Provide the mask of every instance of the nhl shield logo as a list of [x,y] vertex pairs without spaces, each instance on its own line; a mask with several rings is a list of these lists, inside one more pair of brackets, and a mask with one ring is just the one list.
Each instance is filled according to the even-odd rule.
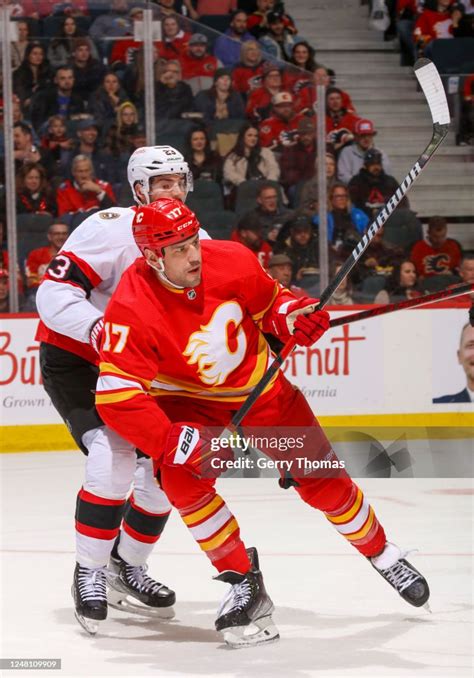
[[195,299],[197,295],[195,290],[193,289],[189,289],[187,293],[187,297],[189,300],[193,300]]

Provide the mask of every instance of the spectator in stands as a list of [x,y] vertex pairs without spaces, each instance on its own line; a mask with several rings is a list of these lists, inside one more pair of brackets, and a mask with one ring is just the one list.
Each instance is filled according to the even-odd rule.
[[355,127],[358,117],[343,107],[343,92],[339,88],[333,87],[329,87],[326,91],[326,121],[327,141],[333,144],[337,152],[347,144],[352,142],[354,138]]
[[175,16],[177,17],[182,28],[188,30],[189,28],[189,22],[184,17],[184,15],[189,15],[194,21],[198,18],[191,0],[155,0],[158,6],[158,10],[156,14],[156,18],[161,21],[170,16]]
[[451,275],[456,273],[461,262],[462,256],[462,249],[460,245],[456,240],[447,237],[448,229],[447,221],[444,217],[434,216],[429,219],[426,239],[418,242],[413,246],[410,256],[410,260],[414,263],[418,276],[422,279],[438,275]]
[[451,11],[451,6],[454,0],[437,0],[435,9],[425,8],[423,10],[416,20],[413,35],[414,40],[419,54],[424,54],[426,49],[431,40],[442,38],[444,39],[453,37],[453,25]]
[[237,10],[232,16],[229,27],[224,34],[218,37],[214,45],[214,56],[226,67],[233,67],[239,62],[241,55],[241,49],[242,43],[250,40],[254,40],[253,36],[247,30],[247,16],[245,12]]
[[115,119],[119,106],[128,100],[128,96],[122,86],[116,73],[109,71],[104,74],[101,85],[90,97],[88,105],[88,112],[97,120],[102,124],[109,123]]
[[72,150],[71,156],[82,155],[88,157],[92,162],[94,176],[109,183],[116,183],[118,180],[119,168],[116,163],[111,162],[110,155],[106,154],[100,147],[99,142],[99,124],[92,118],[85,118],[79,121],[76,127],[77,142]]
[[72,137],[67,131],[65,121],[63,117],[59,115],[54,115],[49,118],[45,134],[41,137],[41,148],[47,150],[50,154],[54,162],[54,168],[52,172],[53,177],[65,178],[68,174],[71,157],[71,153],[74,143]]
[[313,82],[313,74],[319,66],[315,60],[315,50],[306,40],[299,40],[293,44],[289,61],[289,66],[285,71],[285,80],[284,78],[285,89],[292,92],[294,95],[298,95],[302,88],[309,87]]
[[316,170],[316,154],[315,123],[309,118],[301,118],[298,123],[297,132],[297,140],[294,145],[284,147],[280,158],[281,176],[280,182],[283,186],[292,206],[295,206],[296,192],[297,185],[310,180],[314,177]]
[[[353,288],[351,276],[347,275],[338,286],[337,290],[333,293],[328,302],[328,306],[346,306],[354,304],[353,293]],[[339,260],[336,260],[332,262],[330,273],[330,280],[334,279],[341,269],[344,263]]]
[[[370,148],[365,154],[364,159],[364,163],[358,174],[353,177],[348,184],[348,188],[351,199],[355,206],[364,211],[370,219],[375,215],[396,190],[398,186],[397,180],[392,176],[385,173],[383,169],[382,158],[382,154],[376,148]],[[406,195],[399,204],[399,208],[404,209],[409,209],[409,204]]]
[[23,10],[23,14],[31,18],[40,19],[61,13],[81,16],[88,14],[88,5],[87,0],[69,0],[59,3],[55,0],[22,0],[21,4]]
[[242,43],[240,60],[234,67],[232,74],[233,87],[245,96],[248,96],[249,92],[254,89],[261,86],[264,67],[264,62],[261,50],[259,44],[255,41],[249,40]]
[[[313,178],[308,181],[302,186],[297,205],[298,209],[308,215],[312,217],[318,209],[318,195],[319,189],[318,185],[319,181],[317,174]],[[325,154],[326,180],[327,180],[327,195],[337,181],[336,172],[336,161],[334,152],[331,147],[327,147]],[[314,164],[317,165],[317,158]]]
[[250,213],[243,216],[239,221],[236,229],[232,232],[231,239],[244,245],[254,252],[263,267],[268,268],[269,262],[272,255],[272,247],[265,241],[262,227],[258,219]]
[[[123,87],[129,95],[129,99],[134,103],[142,114],[144,110],[145,73],[144,64],[144,51],[142,46],[135,54],[135,59],[133,63],[127,66],[121,77]],[[158,56],[157,51],[154,57],[154,76],[155,82],[158,82],[162,74],[164,64]]]
[[248,118],[255,122],[261,121],[269,117],[272,111],[272,100],[275,95],[283,90],[283,83],[281,71],[278,65],[269,62],[264,65],[262,80],[262,86],[256,88],[251,91],[247,101],[246,110],[246,114]]
[[34,127],[38,130],[45,121],[52,115],[60,115],[67,119],[75,115],[82,114],[85,110],[85,104],[82,98],[77,94],[73,90],[75,82],[73,69],[69,66],[62,66],[57,69],[54,80],[55,85],[47,89],[39,96],[35,96],[31,112],[31,116]]
[[[351,178],[357,174],[363,166],[366,151],[374,147],[374,137],[377,133],[372,121],[361,118],[356,121],[354,128],[354,142],[344,147],[340,152],[337,163],[337,171],[338,179],[343,183],[348,184]],[[382,166],[385,173],[391,175],[391,167],[386,153],[380,150],[382,157]]]
[[308,294],[301,288],[291,283],[293,270],[292,261],[286,254],[274,254],[271,258],[268,265],[268,272],[271,277],[279,282],[284,287],[289,289],[298,298],[302,298]]
[[292,280],[300,281],[307,274],[314,274],[319,272],[319,249],[317,233],[313,229],[310,219],[304,215],[297,215],[288,222],[289,230],[289,237],[282,241],[280,237],[274,247],[274,254],[282,253],[286,254],[292,261]]
[[139,117],[137,109],[134,104],[129,101],[126,101],[119,105],[117,110],[115,123],[111,125],[106,135],[105,148],[108,153],[119,162],[124,162],[134,150],[134,146],[132,137],[136,134],[139,121]]
[[[267,33],[269,28],[268,20],[269,14],[274,11],[275,0],[256,0],[257,4],[257,8],[248,18],[248,29],[257,39]],[[283,11],[283,22],[286,29],[295,34],[297,33],[297,31],[294,23],[290,16]]]
[[217,152],[212,150],[208,134],[205,128],[200,128],[191,130],[188,135],[186,141],[186,150],[184,154],[185,158],[192,173],[194,180],[201,179],[211,180],[221,184],[222,180],[222,159]]
[[208,39],[203,33],[196,33],[191,36],[188,44],[187,49],[180,57],[180,61],[182,68],[182,78],[190,85],[194,95],[203,90],[209,89],[212,86],[215,72],[223,66],[216,57],[207,53],[208,45]]
[[204,121],[207,123],[213,120],[229,119],[239,119],[244,118],[245,114],[244,102],[240,93],[232,90],[232,86],[231,75],[227,69],[219,68],[214,72],[214,84],[210,89],[199,92],[195,99],[195,110],[202,113]]
[[273,97],[272,102],[272,115],[261,122],[260,128],[260,142],[263,147],[267,147],[277,152],[281,152],[284,147],[296,143],[297,129],[302,116],[295,112],[293,96],[288,92],[280,92]]
[[67,240],[69,233],[69,229],[68,225],[59,221],[53,224],[48,228],[47,235],[48,245],[30,251],[26,260],[25,270],[26,276],[26,295],[25,304],[22,310],[36,312],[36,305],[35,300],[37,291],[47,268],[50,262],[57,254]]
[[466,383],[463,389],[459,392],[454,394],[444,395],[433,399],[433,404],[456,403],[474,403],[474,328],[468,322],[462,327],[459,347],[457,354],[458,363],[464,370],[466,379]]
[[157,119],[167,119],[180,118],[182,113],[192,111],[194,107],[193,95],[190,86],[182,81],[181,76],[181,66],[178,60],[170,60],[163,66],[163,70],[159,81],[155,87],[155,112]]
[[93,166],[91,161],[87,156],[77,155],[72,162],[72,181],[67,180],[61,184],[57,191],[57,198],[58,214],[60,218],[66,215],[73,215],[78,212],[87,212],[106,209],[116,204],[115,196],[110,184],[94,177],[93,172]]
[[416,21],[423,8],[424,0],[397,0],[396,13],[396,22],[397,32],[399,39],[401,56],[400,61],[400,66],[413,66],[416,58],[416,49],[413,37],[413,32]]
[[459,126],[459,132],[457,136],[457,143],[460,145],[464,145],[468,144],[474,147],[474,74],[465,76],[463,85],[461,107],[461,116]]
[[271,244],[275,243],[281,232],[287,228],[287,224],[294,214],[292,211],[285,207],[279,199],[279,193],[278,188],[268,182],[262,181],[258,187],[256,201],[257,205],[254,209],[246,213],[246,216],[250,216],[258,222],[267,241]]
[[392,273],[388,278],[384,289],[377,294],[374,300],[374,304],[384,304],[393,303],[422,296],[417,284],[417,276],[414,264],[409,260],[404,260],[395,266]]
[[28,22],[24,20],[16,21],[16,24],[19,38],[11,43],[12,68],[15,69],[20,66],[24,59],[27,47],[29,43],[29,26]]
[[468,0],[464,3],[456,2],[452,7],[451,17],[453,23],[453,27],[452,31],[455,38],[464,37],[474,37],[474,8],[471,0]]
[[179,59],[186,53],[191,34],[182,29],[175,14],[163,19],[162,26],[163,40],[158,45],[158,49],[160,57],[167,60]]
[[258,129],[252,123],[245,123],[240,130],[235,146],[226,156],[223,167],[224,180],[228,192],[237,188],[243,181],[265,179],[279,181],[280,171],[274,155],[271,150],[261,147],[259,143]]
[[22,166],[27,163],[41,163],[46,171],[48,176],[51,176],[54,166],[54,161],[50,152],[46,149],[37,147],[34,143],[32,129],[25,122],[14,123],[13,130],[14,157],[15,161],[15,175],[19,172]]
[[13,73],[13,90],[20,100],[24,111],[28,111],[34,94],[48,87],[52,78],[52,72],[47,60],[44,47],[38,42],[32,42],[26,47],[24,58],[21,64]]
[[[354,248],[348,246],[348,242],[359,241],[369,223],[369,219],[365,213],[351,204],[347,187],[339,182],[335,182],[329,191],[328,198],[327,231],[328,241],[331,245],[331,251],[335,254],[342,255],[347,249],[351,250]],[[319,226],[319,215],[315,215],[312,222],[314,226]]]
[[280,11],[270,11],[266,16],[267,28],[266,32],[258,38],[263,51],[272,58],[282,61],[290,61],[292,54],[292,50],[295,44],[294,31],[289,29],[285,24],[284,18],[285,18],[284,12]]
[[99,46],[104,57],[110,43],[105,39],[116,38],[120,38],[129,35],[133,32],[133,25],[132,20],[128,13],[129,9],[127,0],[111,0],[111,5],[110,9],[107,13],[99,15],[90,26],[89,33],[90,38]]
[[369,245],[360,259],[357,266],[353,271],[352,276],[353,282],[360,283],[366,278],[373,275],[381,275],[388,276],[392,273],[394,266],[405,258],[403,249],[390,243],[385,242],[383,238],[384,234],[384,229],[382,226],[373,236]]
[[459,269],[459,273],[463,283],[469,283],[474,284],[474,253],[464,253]]
[[78,38],[74,41],[72,57],[69,65],[73,68],[74,76],[74,91],[81,97],[84,102],[88,101],[90,94],[98,88],[103,78],[105,71],[105,67],[98,59],[94,59],[91,54],[90,43],[89,39]]
[[54,196],[52,192],[44,169],[40,163],[25,163],[21,168],[16,177],[16,192],[17,194],[16,207],[18,214],[49,214],[54,215],[56,212],[56,206]]
[[[323,85],[327,88],[326,93],[332,85],[332,77],[326,67],[319,65],[313,73],[313,82],[311,86],[306,86],[304,80],[300,85],[300,89],[296,94],[295,109],[302,112],[308,111],[314,113],[316,109],[317,89],[317,85]],[[342,97],[342,107],[348,113],[355,113],[355,108],[350,96],[347,92],[338,88],[339,93]]]
[[0,268],[0,313],[9,313],[9,275],[8,270],[4,268]]
[[87,38],[87,34],[77,24],[74,16],[66,16],[57,34],[49,43],[47,54],[51,66],[56,69],[60,66],[68,64],[72,58],[73,54],[74,42],[77,38],[87,39],[90,47],[93,58],[98,59],[99,55],[97,49],[92,41]]
[[[109,64],[118,69],[122,65],[127,65],[133,63],[137,51],[139,50],[143,43],[134,39],[135,22],[143,21],[143,7],[136,6],[131,8],[129,12],[129,16],[131,23],[130,34],[120,39],[113,42],[112,48],[109,59]],[[158,41],[154,43],[157,48]]]

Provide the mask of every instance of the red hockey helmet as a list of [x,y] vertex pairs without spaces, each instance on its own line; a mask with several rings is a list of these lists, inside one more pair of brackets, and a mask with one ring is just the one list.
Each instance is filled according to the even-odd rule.
[[133,235],[136,243],[141,252],[144,253],[145,248],[153,251],[162,256],[162,249],[167,246],[175,244],[192,237],[198,233],[200,226],[195,214],[180,200],[169,198],[161,198],[148,205],[140,206],[136,211],[132,226]]

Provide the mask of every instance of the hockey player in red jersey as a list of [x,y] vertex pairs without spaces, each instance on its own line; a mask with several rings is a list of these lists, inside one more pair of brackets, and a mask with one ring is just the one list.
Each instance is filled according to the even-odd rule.
[[[104,309],[124,271],[141,254],[132,236],[132,223],[136,208],[113,207],[90,216],[72,234],[50,264],[37,294],[37,305],[41,320],[37,335],[40,342],[40,359],[44,386],[79,447],[87,455],[84,482],[76,501],[76,566],[73,589],[77,619],[89,633],[96,633],[100,621],[107,617],[107,604],[126,610],[166,617],[173,616],[174,592],[146,574],[146,560],[165,527],[171,508],[169,501],[154,481],[151,460],[142,454],[137,457],[134,446],[122,439],[104,425],[94,406],[94,393],[98,372],[96,343],[100,335]],[[137,204],[146,204],[162,195],[184,200],[188,190],[192,189],[192,176],[182,155],[170,146],[137,148],[128,163],[128,177]],[[133,494],[125,502],[133,481]],[[110,591],[106,594],[106,575]]]
[[[266,592],[255,549],[246,549],[239,534],[239,525],[222,498],[215,492],[215,479],[208,477],[211,444],[209,426],[224,429],[269,365],[273,357],[262,332],[268,332],[285,342],[293,334],[298,345],[311,346],[329,327],[329,315],[324,311],[313,311],[318,300],[306,298],[299,299],[265,273],[252,253],[238,243],[214,241],[200,242],[198,220],[186,206],[172,199],[162,199],[138,209],[134,219],[134,237],[144,256],[126,271],[106,310],[96,402],[101,417],[113,430],[154,458],[158,481],[203,551],[218,571],[217,579],[232,585],[219,610],[216,625],[228,644],[235,647],[265,642],[279,637],[271,618],[273,603]],[[430,593],[425,579],[406,560],[398,547],[386,541],[384,531],[363,494],[342,468],[332,474],[284,476],[280,482],[283,487],[293,486],[305,503],[324,512],[328,520],[353,545],[408,602],[416,606],[425,605]],[[311,451],[320,459],[338,461],[303,395],[279,372],[244,419],[241,426],[301,427],[318,448]]]

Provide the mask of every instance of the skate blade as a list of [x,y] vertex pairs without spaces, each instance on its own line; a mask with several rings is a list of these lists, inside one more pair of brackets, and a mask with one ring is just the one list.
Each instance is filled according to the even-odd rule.
[[278,630],[270,617],[264,617],[254,621],[249,626],[231,627],[222,631],[225,643],[235,649],[257,645],[271,642],[275,642],[280,638]]
[[156,607],[148,606],[133,598],[131,598],[126,594],[109,588],[108,595],[108,606],[119,611],[129,613],[136,614],[150,618],[169,620],[174,618],[175,614],[173,606],[163,607]]
[[75,610],[75,616],[77,620],[86,632],[92,636],[96,635],[100,624],[100,621],[88,618],[81,615]]
[[427,602],[423,605],[424,608],[428,613],[432,614],[432,611],[430,606],[428,602]]

